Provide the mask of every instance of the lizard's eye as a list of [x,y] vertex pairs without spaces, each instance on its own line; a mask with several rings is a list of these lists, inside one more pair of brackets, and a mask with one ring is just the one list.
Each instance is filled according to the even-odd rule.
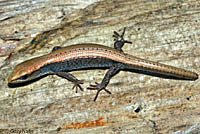
[[27,74],[19,78],[21,80],[25,80],[29,77],[28,76]]

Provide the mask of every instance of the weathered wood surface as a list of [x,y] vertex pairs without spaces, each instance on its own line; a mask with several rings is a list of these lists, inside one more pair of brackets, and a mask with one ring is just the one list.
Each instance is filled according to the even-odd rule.
[[[28,5],[28,0],[18,1],[0,1],[0,20],[1,68],[0,72],[1,76],[0,85],[0,132],[5,133],[11,133],[11,130],[30,130],[29,133],[57,133],[58,129],[63,127],[72,123],[82,123],[94,121],[101,117],[105,123],[101,126],[91,127],[79,129],[60,129],[58,133],[138,133],[142,134],[157,133],[170,133],[179,134],[200,133],[200,120],[199,116],[200,112],[200,84],[199,80],[193,81],[183,81],[163,79],[129,72],[121,72],[112,79],[108,88],[112,92],[112,96],[102,92],[96,103],[92,101],[96,91],[87,91],[76,93],[71,89],[73,85],[69,82],[55,76],[49,76],[27,86],[15,88],[8,88],[7,83],[7,78],[16,64],[28,59],[42,55],[50,52],[54,46],[66,46],[77,43],[88,42],[103,44],[107,46],[113,47],[113,42],[112,35],[114,30],[119,31],[127,27],[125,38],[133,42],[133,45],[127,45],[123,48],[125,52],[139,57],[171,65],[193,71],[199,74],[200,64],[200,2],[195,0],[175,1],[164,1],[118,0],[100,1],[93,4],[75,1],[62,1],[57,3],[53,0],[45,1],[34,1]],[[84,89],[95,82],[100,82],[105,74],[106,70],[91,70],[72,72],[77,77],[84,80]],[[5,63],[5,59],[11,51],[15,53]]]

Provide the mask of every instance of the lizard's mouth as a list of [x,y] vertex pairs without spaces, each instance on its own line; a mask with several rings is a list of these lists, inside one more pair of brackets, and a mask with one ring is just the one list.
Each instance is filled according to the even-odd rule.
[[8,77],[8,83],[13,84],[26,82],[30,75],[27,74],[18,78],[12,77],[12,75]]

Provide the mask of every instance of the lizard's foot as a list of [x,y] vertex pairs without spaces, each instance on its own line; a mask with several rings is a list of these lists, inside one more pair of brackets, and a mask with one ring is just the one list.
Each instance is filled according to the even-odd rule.
[[79,88],[82,92],[83,90],[83,89],[81,85],[79,84],[83,84],[83,80],[78,80],[72,83],[74,83],[74,87],[73,85],[72,89],[76,88],[76,94],[78,91]]
[[[132,42],[130,41],[124,40],[123,36],[124,36],[126,28],[125,26],[124,29],[121,35],[115,31],[114,30],[113,38],[114,36],[115,45],[117,42],[121,42],[123,44],[127,43],[132,44]],[[121,45],[121,47],[122,47],[122,46]]]
[[106,87],[101,84],[100,84],[96,82],[95,81],[95,85],[92,85],[91,83],[90,87],[86,88],[89,90],[97,90],[96,96],[95,96],[94,100],[95,102],[97,98],[100,92],[100,91],[104,90],[108,93],[111,94],[111,92],[106,89]]

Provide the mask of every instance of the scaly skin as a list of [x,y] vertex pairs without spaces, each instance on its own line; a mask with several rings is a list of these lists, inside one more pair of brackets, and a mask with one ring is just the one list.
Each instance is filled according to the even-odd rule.
[[100,91],[104,90],[109,93],[110,93],[106,88],[111,78],[119,72],[119,71],[124,69],[129,70],[135,70],[153,73],[170,77],[177,79],[186,80],[194,80],[198,79],[198,75],[196,73],[179,68],[139,58],[133,56],[128,54],[124,53],[122,49],[121,49],[125,43],[132,43],[123,39],[125,28],[121,36],[115,31],[113,36],[115,40],[114,47],[115,48],[111,48],[106,46],[96,44],[86,43],[73,45],[66,47],[60,48],[62,47],[55,47],[52,52],[46,55],[34,58],[17,65],[10,76],[8,78],[8,83],[12,84],[16,84],[29,81],[48,74],[54,74],[69,80],[74,83],[77,91],[77,88],[84,89],[79,85],[83,83],[74,76],[68,73],[68,72],[81,69],[100,68],[109,68],[109,70],[100,84],[92,85],[87,89],[94,90],[98,90],[98,91],[94,100],[96,100]]

